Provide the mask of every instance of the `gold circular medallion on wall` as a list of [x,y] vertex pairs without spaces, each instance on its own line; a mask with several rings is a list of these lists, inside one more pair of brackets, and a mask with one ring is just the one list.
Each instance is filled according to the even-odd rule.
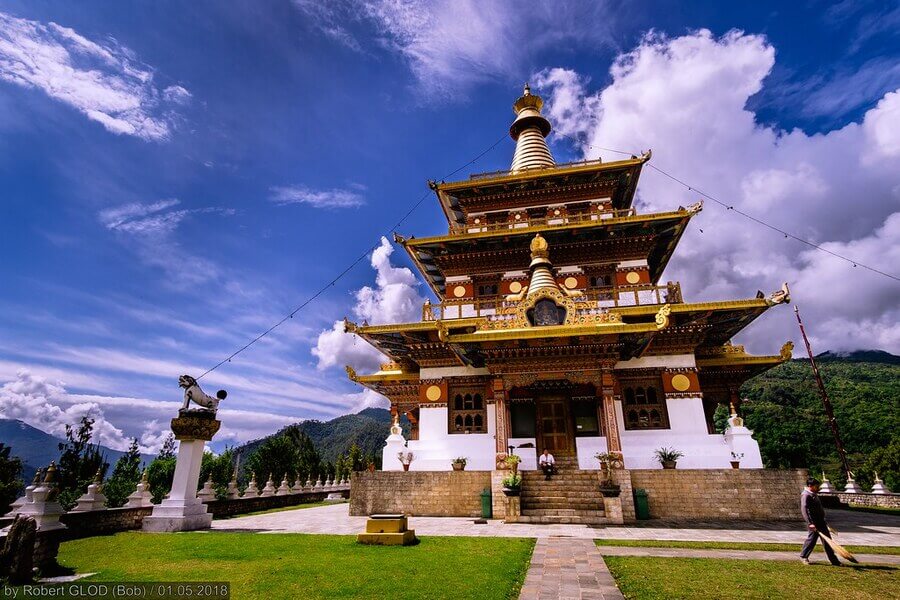
[[575,289],[578,285],[578,281],[576,277],[574,277],[570,276],[565,279],[564,284],[566,288],[571,289]]
[[686,375],[682,374],[677,374],[672,377],[671,382],[672,387],[679,392],[683,392],[687,390],[691,387],[691,381]]
[[460,298],[466,295],[466,287],[462,285],[457,285],[457,286],[453,288],[453,294],[456,298]]
[[515,214],[514,220],[521,220],[521,214]]
[[511,293],[519,293],[522,289],[523,285],[518,281],[514,281],[509,284],[509,289]]
[[440,400],[442,395],[440,386],[435,385],[430,385],[426,390],[425,395],[428,401],[435,401]]
[[640,282],[640,274],[635,271],[631,271],[626,274],[626,281],[630,284],[636,284]]
[[481,219],[477,218],[473,220],[475,224],[480,224],[480,220]]
[[553,214],[556,216],[559,216],[561,213],[559,209],[555,209]]

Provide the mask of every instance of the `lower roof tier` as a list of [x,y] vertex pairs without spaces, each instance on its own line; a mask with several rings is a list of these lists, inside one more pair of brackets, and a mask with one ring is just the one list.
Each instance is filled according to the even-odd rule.
[[[757,375],[792,358],[793,343],[786,342],[778,355],[757,356],[746,353],[743,346],[723,345],[698,351],[695,356],[694,366],[686,369],[680,356],[661,356],[651,368],[641,367],[642,372],[660,372],[668,369],[696,372],[698,391],[707,397],[723,402],[733,399],[742,384]],[[498,379],[505,381],[508,392],[524,372],[531,375],[530,380],[550,382],[569,379],[583,383],[591,381],[609,383],[609,379],[603,379],[604,374],[613,374],[614,378],[633,377],[636,370],[634,365],[611,358],[594,363],[582,356],[574,361],[561,362],[550,360],[537,362],[533,359],[517,365],[502,363],[489,365],[486,369],[470,370],[465,377],[448,376],[450,380],[458,379],[466,386],[480,380],[485,383]],[[427,375],[419,371],[406,372],[397,363],[387,363],[379,372],[368,375],[358,375],[351,367],[346,368],[350,379],[388,398],[395,404],[423,405],[422,387],[434,384],[436,380],[432,370]]]
[[[683,353],[703,354],[726,343],[771,306],[790,299],[785,297],[777,301],[763,298],[720,302],[623,307],[600,312],[584,308],[576,301],[549,292],[493,317],[468,318],[387,325],[361,326],[346,322],[346,331],[357,334],[396,363],[402,372],[415,372],[422,368],[460,366],[484,367],[500,361],[532,360],[537,357],[592,357],[609,360],[628,360],[636,357]],[[530,321],[538,301],[548,299],[558,302],[567,315],[560,325],[534,326]]]

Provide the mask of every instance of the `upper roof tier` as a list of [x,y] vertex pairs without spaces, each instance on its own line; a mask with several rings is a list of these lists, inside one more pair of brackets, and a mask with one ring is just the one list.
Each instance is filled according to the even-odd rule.
[[603,200],[617,210],[631,207],[642,165],[652,156],[650,152],[624,160],[607,163],[594,159],[557,165],[545,139],[551,130],[551,124],[541,113],[543,102],[540,96],[532,94],[526,83],[524,93],[512,106],[517,116],[509,128],[510,135],[517,143],[510,170],[472,175],[467,181],[431,183],[451,226],[464,226],[472,215],[514,209],[526,209],[531,207]]

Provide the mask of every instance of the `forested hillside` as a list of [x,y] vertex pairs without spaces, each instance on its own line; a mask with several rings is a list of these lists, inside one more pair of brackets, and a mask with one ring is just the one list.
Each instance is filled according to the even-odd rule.
[[[900,490],[900,357],[878,351],[864,351],[841,355],[826,352],[817,359],[835,414],[850,462],[859,482],[869,486],[876,470],[892,490]],[[824,470],[833,482],[843,483],[838,456],[809,361],[804,359],[797,359],[779,366],[746,383],[742,389],[742,396],[748,400],[742,407],[747,426],[753,430],[760,445],[764,461],[768,467],[809,467],[815,475]]]

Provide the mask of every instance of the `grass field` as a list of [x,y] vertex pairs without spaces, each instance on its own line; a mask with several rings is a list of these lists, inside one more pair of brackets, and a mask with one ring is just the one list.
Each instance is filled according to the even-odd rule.
[[[713,542],[703,541],[638,540],[612,539],[597,539],[595,543],[599,546],[671,548],[742,550],[793,551],[799,553],[802,544],[772,543]],[[900,546],[845,546],[851,553],[893,555],[900,555]],[[816,547],[816,552],[824,553],[820,542]]]
[[59,555],[60,564],[82,573],[97,573],[86,581],[118,582],[183,581],[227,581],[231,583],[231,597],[236,599],[315,598],[468,599],[499,599],[516,598],[526,573],[534,543],[532,539],[498,538],[424,537],[418,545],[407,547],[359,546],[351,536],[287,534],[213,533],[149,534],[129,533],[83,539],[62,543]]
[[623,557],[606,556],[605,561],[626,598],[637,600],[668,600],[684,598],[703,600],[747,600],[781,598],[839,598],[843,600],[861,600],[895,598],[900,587],[900,570],[892,566],[834,567],[823,565],[804,566],[798,562],[677,558]]
[[253,516],[265,514],[317,507],[336,504],[347,503],[347,501],[337,502],[313,502],[288,506],[275,508],[252,512],[226,516],[219,519],[229,519],[248,516]]

